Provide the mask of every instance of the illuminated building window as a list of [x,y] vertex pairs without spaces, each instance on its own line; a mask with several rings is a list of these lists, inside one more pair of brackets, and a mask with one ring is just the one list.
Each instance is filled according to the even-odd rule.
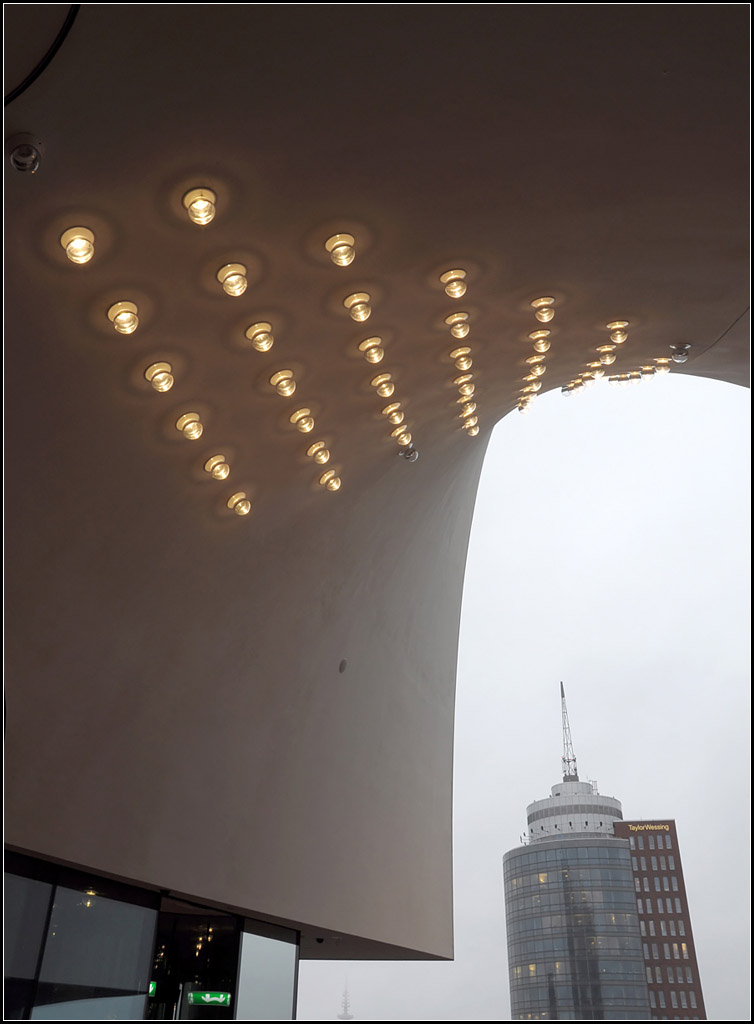
[[548,878],[548,874],[546,872],[544,873],[540,873],[538,876],[539,883],[542,884],[546,883]]
[[635,878],[634,881],[635,889],[636,893],[641,892],[641,883],[639,878]]
[[673,951],[674,959],[680,959],[679,948],[677,943],[673,943]]
[[683,956],[683,959],[688,959],[689,957],[687,944],[684,942],[685,943],[681,943],[681,948]]
[[536,964],[529,964],[528,967],[530,976],[532,976],[536,974]]

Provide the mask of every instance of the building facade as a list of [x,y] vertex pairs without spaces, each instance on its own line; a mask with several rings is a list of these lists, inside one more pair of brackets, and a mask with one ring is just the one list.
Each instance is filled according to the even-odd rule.
[[629,842],[634,886],[649,995],[652,1019],[707,1020],[684,880],[675,822],[666,818],[649,821],[622,821],[614,823],[616,836]]
[[553,788],[552,797],[532,803],[528,809],[528,842],[504,856],[504,881],[512,1019],[517,1020],[650,1020],[649,999],[628,840],[615,838],[611,824],[622,816],[618,800],[602,797],[591,783],[569,781]]
[[674,821],[624,821],[619,800],[599,794],[595,783],[579,781],[562,682],[561,703],[563,734],[563,781],[552,788],[550,797],[531,803],[527,809],[527,830],[520,847],[505,854],[503,864],[512,1020],[706,1020],[705,1011]]

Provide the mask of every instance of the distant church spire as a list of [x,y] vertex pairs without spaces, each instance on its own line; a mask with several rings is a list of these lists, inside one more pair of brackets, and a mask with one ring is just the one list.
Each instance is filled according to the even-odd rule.
[[579,782],[576,759],[574,752],[570,730],[565,694],[562,680],[560,684],[561,696],[562,722],[563,736],[563,752],[562,761],[564,782]]
[[350,1006],[348,989],[347,984],[345,985],[342,1001],[342,1012],[338,1015],[338,1019],[344,1021],[349,1021],[354,1019],[354,1017],[350,1012]]

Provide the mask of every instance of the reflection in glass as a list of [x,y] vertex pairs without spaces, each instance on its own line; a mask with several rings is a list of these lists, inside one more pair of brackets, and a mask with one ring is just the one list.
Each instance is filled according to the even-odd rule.
[[[237,1020],[293,1020],[294,994],[298,948],[294,941],[286,941],[244,931],[242,939],[238,989]],[[295,933],[290,934],[295,941]]]

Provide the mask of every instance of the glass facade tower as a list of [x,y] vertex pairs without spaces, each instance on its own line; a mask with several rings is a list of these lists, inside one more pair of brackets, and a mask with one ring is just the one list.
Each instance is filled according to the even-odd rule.
[[649,1003],[628,841],[606,837],[582,838],[558,838],[530,843],[504,855],[504,878],[512,1016],[514,1020],[650,1020]]

